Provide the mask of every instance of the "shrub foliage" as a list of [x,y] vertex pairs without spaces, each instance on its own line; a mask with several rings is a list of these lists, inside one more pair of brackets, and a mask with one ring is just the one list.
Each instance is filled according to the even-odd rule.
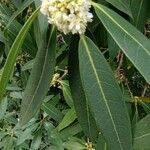
[[93,15],[93,21],[88,23],[85,34],[70,34],[72,33],[65,34],[59,31],[56,26],[49,24],[47,18],[40,12],[41,0],[0,0],[0,149],[5,150],[80,150],[150,150],[150,100],[150,43],[149,39],[150,35],[150,0],[94,0],[90,2],[92,6],[90,11]]

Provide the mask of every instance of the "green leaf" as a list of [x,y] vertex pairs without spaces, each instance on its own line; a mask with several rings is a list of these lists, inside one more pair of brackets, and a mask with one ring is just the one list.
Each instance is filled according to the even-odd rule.
[[35,0],[26,0],[28,1],[23,1],[25,2],[20,5],[22,6],[18,8],[17,11],[14,12],[14,13],[9,20],[7,26],[6,24],[5,30],[6,30],[17,16],[25,9]]
[[0,41],[4,43],[6,40],[6,39],[2,31],[0,31]]
[[64,144],[64,148],[66,148],[68,150],[85,150],[86,148],[85,142],[79,139],[75,138],[71,137],[73,138],[68,138],[70,139],[65,142],[64,142],[63,146]]
[[[15,39],[19,33],[22,27],[22,25],[16,20],[14,20],[10,25],[5,32],[5,36],[7,39],[8,40],[4,43],[7,43],[8,46],[6,47],[9,47],[9,45],[12,45]],[[30,32],[28,32],[22,46],[23,50],[25,51],[33,57],[35,56],[37,49],[36,51],[36,47],[32,38],[30,34],[28,33]],[[14,12],[7,13],[8,11],[8,9],[7,11],[8,7],[4,7],[4,6],[0,4],[0,13],[1,11],[0,16],[2,20],[3,20],[6,25],[7,25],[12,13]]]
[[30,150],[38,150],[40,147],[42,139],[42,132],[43,131],[39,130],[36,135],[35,135],[33,140],[32,141]]
[[21,70],[24,71],[32,69],[33,65],[35,60],[33,59],[29,61],[25,64],[23,65],[25,66],[22,66]]
[[140,104],[141,104],[146,113],[149,114],[150,112],[150,97],[137,97],[136,95],[135,100]]
[[[2,139],[7,135],[7,132],[3,131],[0,132],[0,141],[2,141]],[[1,145],[0,145],[0,148],[1,148]],[[0,144],[2,144],[0,143]]]
[[29,123],[22,127],[18,126],[20,125],[18,123],[17,126],[16,125],[14,132],[15,130],[15,136],[17,137],[16,140],[16,145],[20,145],[24,144],[26,140],[30,140],[33,139],[33,133],[36,133],[37,130],[35,129],[38,129],[39,125],[39,122],[36,123],[36,120],[33,118]]
[[[35,22],[34,26],[34,30],[35,32],[37,45],[39,45],[42,35],[43,34],[44,34],[47,29],[47,28],[49,24],[47,20],[47,17],[46,17],[42,15],[44,14],[40,13],[37,18],[37,22]],[[35,3],[34,1],[36,8],[37,8],[41,6],[41,0],[35,0]]]
[[17,145],[18,145],[22,144],[25,140],[29,140],[33,138],[31,131],[31,130],[32,129],[28,128],[23,132],[22,132],[17,140]]
[[78,122],[77,124],[70,126],[69,126],[60,132],[61,139],[68,139],[68,137],[70,137],[82,132],[82,129],[80,125],[79,124]]
[[143,32],[144,31],[144,27],[148,18],[149,18],[150,2],[149,0],[132,0],[131,3],[131,8],[133,16],[133,21],[132,21],[135,26],[136,27],[141,31]]
[[132,18],[132,14],[130,6],[130,0],[106,0],[107,2],[111,4],[118,9],[127,14]]
[[36,17],[38,13],[39,9],[37,9],[27,21],[22,28],[16,38],[10,50],[6,61],[4,67],[0,81],[0,100],[2,100],[2,98],[5,92],[6,87],[13,70],[14,66],[17,56],[17,55],[19,52],[24,41],[30,27]]
[[139,71],[141,73],[148,83],[150,83],[150,70],[146,68],[148,67],[146,66],[150,66],[150,43],[148,39],[140,32],[133,26],[128,22],[116,13],[108,8],[99,4],[93,3],[94,8],[95,6],[96,13],[99,18],[102,22],[107,30],[110,34],[114,40],[125,54],[133,64]]
[[5,97],[5,99],[4,97],[0,103],[0,120],[4,117],[7,109],[8,103],[7,97]]
[[55,61],[56,37],[56,30],[53,26],[48,37],[48,41],[46,41],[46,37],[44,35],[43,39],[43,43],[41,40],[41,45],[38,51],[32,71],[27,84],[22,102],[21,111],[21,118],[20,116],[21,122],[19,122],[23,125],[27,123],[37,112],[40,108],[42,102],[48,90],[49,86],[50,86],[49,81],[51,81],[54,71],[55,65]]
[[6,141],[4,142],[6,142],[4,146],[3,150],[8,150],[12,149],[13,145],[13,137],[6,137]]
[[72,109],[69,109],[67,113],[66,113],[64,117],[60,123],[57,128],[58,128],[58,131],[60,131],[68,126],[75,121],[76,117],[75,109],[74,108],[70,108]]
[[150,113],[150,104],[142,102],[141,103],[141,104],[145,112],[148,114]]
[[78,50],[79,36],[73,36],[71,42],[70,48],[69,61],[69,70],[68,68],[69,74],[69,82],[71,90],[71,92],[73,99],[74,105],[76,112],[78,120],[85,134],[90,140],[95,141],[98,135],[98,130],[96,125],[95,120],[94,120],[89,107],[89,103],[86,97],[82,86],[79,70],[78,52]]
[[10,93],[10,97],[17,99],[22,99],[22,94],[24,93],[20,92],[14,92],[16,91]]
[[114,150],[130,150],[131,148],[132,143],[131,134],[131,128],[127,111],[124,100],[123,101],[123,96],[119,87],[108,64],[103,56],[100,51],[90,39],[82,35],[80,40],[79,47],[79,61],[80,71],[83,87],[90,104],[91,110],[98,127],[99,127],[109,147]]
[[60,83],[62,87],[63,95],[65,99],[65,100],[69,107],[70,106],[72,109],[73,105],[73,101],[70,89],[68,81],[61,80]]
[[43,110],[51,117],[55,120],[59,122],[62,120],[63,116],[63,114],[58,110],[60,109],[58,109],[49,102],[50,103],[45,103],[45,101],[42,105],[42,110]]
[[113,59],[117,56],[117,52],[118,53],[120,49],[114,40],[108,32],[108,43],[109,55],[111,60],[115,60]]
[[4,4],[0,3],[0,14],[7,14],[5,15],[10,16],[12,13],[12,11],[5,5]]
[[149,150],[150,146],[150,141],[149,143],[150,137],[150,115],[147,115],[147,116],[143,118],[140,122],[138,122],[135,128],[134,139],[133,150]]
[[100,133],[98,137],[96,148],[96,150],[109,150],[108,146],[102,134]]

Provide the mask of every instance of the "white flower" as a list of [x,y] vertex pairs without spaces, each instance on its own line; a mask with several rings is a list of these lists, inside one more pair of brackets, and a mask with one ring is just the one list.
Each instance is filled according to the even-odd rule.
[[58,29],[66,34],[70,32],[73,34],[77,33],[82,34],[85,32],[87,25],[87,23],[92,21],[93,16],[92,13],[89,12],[91,5],[90,0],[42,0],[41,11],[42,13],[48,17],[48,22],[57,26]]

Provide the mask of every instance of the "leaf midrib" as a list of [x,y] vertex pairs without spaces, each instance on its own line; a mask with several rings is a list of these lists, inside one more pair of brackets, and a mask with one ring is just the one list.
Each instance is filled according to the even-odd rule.
[[[3,95],[5,90],[6,89],[4,89],[6,85],[6,81],[7,83],[6,79],[8,80],[10,73],[11,75],[12,69],[7,69],[9,68],[13,68],[13,67],[15,60],[11,61],[11,62],[8,67],[8,63],[7,63],[9,59],[9,57],[10,59],[13,52],[15,56],[17,55],[18,51],[16,51],[17,48],[18,50],[21,44],[22,44],[23,40],[27,33],[25,32],[29,29],[27,28],[28,27],[24,28],[25,25],[24,25],[22,29],[20,31],[16,39],[14,40],[17,41],[19,37],[21,42],[22,43],[18,44],[15,42],[13,44],[11,48],[12,49],[14,50],[12,52],[11,50],[7,57],[7,60],[4,66],[4,71],[3,69],[2,75],[0,79],[0,81],[1,87],[0,85],[1,92],[2,94],[0,94],[0,100]],[[37,11],[38,13],[39,7],[34,13],[34,15],[28,20],[27,21],[25,24],[28,24],[28,26],[29,28],[32,22],[30,21],[36,17],[35,13],[36,14]],[[22,35],[24,36],[21,36],[22,34],[22,32],[26,33]],[[5,82],[2,84],[2,83],[4,79]],[[3,75],[5,72],[6,74],[5,76]]]
[[140,12],[142,8],[143,2],[143,0],[141,0],[139,9],[138,14],[136,18],[136,27],[137,27],[140,15]]
[[88,55],[89,59],[91,63],[91,65],[93,69],[97,82],[100,90],[102,94],[103,99],[107,109],[112,122],[114,129],[115,132],[119,143],[119,145],[121,149],[122,150],[123,150],[120,139],[119,140],[119,135],[116,128],[113,118],[111,114],[111,109],[110,111],[109,104],[108,105],[107,100],[104,93],[103,89],[100,83],[101,83],[101,82],[96,71],[94,63],[90,55],[90,52],[88,50],[88,45],[86,43],[85,39],[82,37],[83,42],[85,46],[86,51]]
[[[130,34],[128,33],[130,32],[128,32],[117,23],[110,15],[106,13],[104,9],[100,7],[97,3],[92,2],[93,5],[98,8],[105,14],[107,15],[105,16],[108,16],[112,21],[113,22],[119,27],[128,35],[137,43],[143,48],[146,53],[150,56],[149,50],[148,52],[147,49],[144,47],[143,47],[142,43],[141,43],[137,40]],[[110,31],[108,28],[107,29]],[[120,45],[119,43],[118,45]],[[111,35],[112,35],[112,34],[111,33]]]
[[58,114],[47,106],[46,103],[43,103],[43,107],[44,107],[51,112],[58,118],[56,119],[60,119],[56,116],[58,116]]
[[138,137],[135,137],[134,140],[137,140],[143,138],[147,136],[150,136],[150,133],[146,133],[148,134],[144,134]]
[[[23,120],[23,118],[27,118],[26,117],[27,113],[28,115],[28,110],[30,110],[31,105],[35,97],[36,93],[37,93],[41,83],[43,76],[46,65],[47,58],[46,60],[48,53],[48,47],[50,43],[48,43],[47,47],[46,50],[47,48],[46,53],[44,59],[45,60],[43,66],[40,78],[37,86],[34,93],[32,98],[29,104],[29,107],[27,108],[24,116],[22,119]],[[51,39],[53,32],[54,28],[52,28],[51,34],[49,39]],[[50,40],[48,41],[50,42]]]
[[[118,1],[122,6],[123,7],[127,9],[129,8],[126,6],[127,5],[122,2],[123,1]],[[128,3],[126,4],[128,5]],[[109,2],[110,4],[110,1]]]
[[[21,5],[21,8],[22,8],[21,10],[20,9],[19,10],[18,9],[13,13],[9,20],[8,20],[8,23],[7,26],[4,28],[7,29],[15,18],[27,7],[32,3],[34,2],[34,0],[26,1]],[[22,9],[24,9],[22,10]],[[25,4],[26,4],[26,5]]]
[[87,98],[86,97],[85,95],[86,107],[87,112],[86,110],[87,115],[88,129],[88,131],[90,135],[90,138],[92,136],[91,129],[90,116],[90,112]]

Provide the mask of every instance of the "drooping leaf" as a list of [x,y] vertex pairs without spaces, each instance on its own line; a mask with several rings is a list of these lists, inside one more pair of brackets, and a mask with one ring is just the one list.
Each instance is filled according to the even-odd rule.
[[81,81],[79,70],[78,52],[78,48],[79,38],[78,36],[74,36],[71,41],[69,59],[69,82],[71,90],[71,92],[73,99],[74,105],[76,112],[78,120],[85,134],[90,140],[95,141],[98,135],[98,130],[96,125],[95,120],[94,120],[90,110],[88,101],[86,97],[82,86]]
[[5,30],[6,30],[17,16],[25,9],[32,3],[33,3],[34,0],[26,0],[28,1],[24,1],[24,3],[22,3],[21,7],[18,8],[17,11],[14,12],[14,13],[9,20],[7,26],[6,24]]
[[110,34],[114,40],[125,54],[129,59],[142,75],[146,80],[149,84],[150,82],[150,70],[146,68],[146,66],[150,66],[150,43],[148,39],[132,25],[116,13],[108,8],[104,6],[99,4],[93,3],[94,8],[95,6],[96,13],[99,18],[102,22],[107,30]]
[[[45,15],[44,17],[42,13],[39,13],[39,14],[34,23],[33,24],[34,34],[36,43],[38,48],[40,47],[41,39],[45,36],[42,34],[45,34],[49,24],[47,20],[47,18]],[[35,3],[35,7],[37,8],[41,6],[42,1],[40,0],[35,0],[34,3]]]
[[38,111],[45,96],[48,90],[49,86],[49,81],[51,81],[54,71],[55,64],[55,60],[56,36],[56,31],[55,27],[51,27],[53,28],[51,29],[48,37],[48,41],[46,41],[46,37],[44,35],[43,40],[42,42],[41,40],[41,45],[38,51],[37,55],[35,59],[35,62],[32,69],[30,77],[27,84],[22,102],[21,111],[21,122],[20,122],[22,125],[27,123],[37,112]]
[[30,27],[37,15],[39,9],[37,9],[27,21],[22,28],[16,38],[10,50],[6,61],[4,67],[0,81],[0,100],[1,100],[5,92],[6,87],[10,77],[13,70],[14,66],[17,56],[17,55],[19,52],[26,36]]
[[[6,31],[5,29],[5,38],[7,38],[7,42],[6,40],[5,45],[7,44],[9,46],[7,46],[8,48],[11,44],[12,45],[15,40],[15,39],[19,33],[22,27],[22,26],[17,20],[13,20],[13,21],[7,29]],[[24,50],[33,57],[34,55],[35,57],[36,49],[36,48],[32,38],[30,34],[28,33],[30,32],[28,32],[25,39],[24,40],[23,44],[22,45],[23,50]],[[12,12],[10,12],[8,13],[7,7],[3,7],[5,6],[0,4],[0,16],[4,22],[4,24],[6,24],[7,25],[11,16]],[[10,49],[6,50],[9,51],[9,50]]]
[[150,3],[150,1],[148,0],[132,0],[131,3],[131,8],[133,16],[133,21],[132,21],[135,26],[136,27],[142,32],[144,31],[144,27],[146,23],[146,21],[149,17]]
[[130,6],[130,0],[106,0],[107,2],[111,4],[118,9],[127,14],[132,18],[132,14]]
[[123,101],[123,96],[120,89],[113,76],[113,74],[108,64],[103,56],[100,51],[90,39],[84,36],[81,36],[81,39],[79,45],[79,61],[80,71],[83,87],[87,96],[92,112],[98,127],[99,127],[108,145],[111,149],[118,150],[131,150],[132,141],[131,136],[131,128],[127,111],[124,100]]
[[150,115],[147,115],[147,116],[143,118],[143,119],[138,122],[135,128],[134,138],[133,145],[133,150],[149,150],[150,146],[150,141],[149,143],[150,137]]

